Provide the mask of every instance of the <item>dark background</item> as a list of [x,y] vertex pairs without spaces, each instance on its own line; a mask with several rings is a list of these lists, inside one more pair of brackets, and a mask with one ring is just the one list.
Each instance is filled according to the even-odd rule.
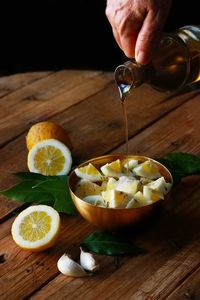
[[[124,55],[117,45],[113,37],[111,27],[106,19],[105,12],[106,0],[82,0],[70,1],[50,0],[48,1],[43,0],[39,1],[21,1],[15,2],[8,1],[0,6],[0,74],[8,74],[33,70],[41,70],[71,68],[77,68],[98,69],[113,70],[118,64],[124,60]],[[165,31],[170,31],[184,25],[195,24],[199,24],[198,6],[198,0],[182,1],[174,0],[170,15],[165,27]]]

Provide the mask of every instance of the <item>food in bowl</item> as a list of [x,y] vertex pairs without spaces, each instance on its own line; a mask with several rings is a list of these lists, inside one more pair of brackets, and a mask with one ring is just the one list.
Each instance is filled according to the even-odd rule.
[[95,206],[106,208],[124,209],[137,208],[146,206],[154,203],[159,200],[164,199],[165,195],[169,192],[172,186],[172,181],[167,178],[163,175],[159,166],[155,161],[149,158],[144,159],[140,159],[140,157],[132,158],[126,158],[122,157],[97,167],[90,162],[90,163],[75,169],[75,174],[79,179],[75,187],[74,193],[79,198],[86,202]]

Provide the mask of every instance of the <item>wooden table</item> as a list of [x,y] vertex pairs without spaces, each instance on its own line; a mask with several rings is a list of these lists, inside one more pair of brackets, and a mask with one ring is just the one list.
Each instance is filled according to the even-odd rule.
[[[101,271],[92,277],[74,279],[60,274],[56,265],[57,260],[63,253],[74,245],[79,245],[80,241],[96,229],[79,216],[62,215],[62,231],[57,245],[48,251],[36,253],[21,250],[13,241],[10,233],[11,225],[17,213],[24,208],[22,203],[10,201],[1,196],[0,202],[0,299],[130,299],[200,299],[200,184],[199,177],[188,177],[174,189],[172,201],[168,203],[160,218],[147,227],[132,232],[134,243],[141,245],[146,250],[146,254],[120,258],[118,266],[114,265],[114,259],[110,257],[100,257]],[[0,157],[1,189],[11,186],[17,181],[11,173],[26,170],[26,162],[27,152],[25,144],[25,135],[32,124],[44,120],[52,120],[63,126],[70,134],[74,147],[73,155],[80,161],[108,153],[125,151],[124,140],[124,127],[121,106],[117,89],[113,79],[113,74],[95,71],[64,70],[56,72],[39,72],[15,75],[0,78],[0,135],[1,153]],[[145,85],[133,92],[128,101],[128,109],[130,148],[131,154],[144,154],[151,157],[158,157],[173,151],[183,151],[195,154],[200,154],[200,91],[197,86],[188,88],[176,95],[160,93]]]

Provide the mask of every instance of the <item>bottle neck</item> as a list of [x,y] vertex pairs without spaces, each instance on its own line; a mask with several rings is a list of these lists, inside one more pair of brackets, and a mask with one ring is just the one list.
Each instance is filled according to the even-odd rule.
[[135,60],[131,60],[126,62],[122,65],[119,65],[115,70],[115,80],[118,86],[120,94],[121,100],[123,101],[126,97],[132,88],[135,88],[139,86],[143,83],[148,81],[149,75],[149,66],[142,65],[138,64]]

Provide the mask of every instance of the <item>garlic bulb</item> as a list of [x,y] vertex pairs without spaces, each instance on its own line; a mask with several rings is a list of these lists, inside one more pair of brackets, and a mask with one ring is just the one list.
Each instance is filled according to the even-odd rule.
[[66,254],[65,254],[61,256],[57,263],[57,266],[60,272],[65,275],[73,277],[83,277],[88,275],[80,265],[73,260]]
[[81,251],[80,256],[80,263],[83,268],[88,271],[94,272],[98,270],[100,266],[99,265],[96,261],[94,257],[91,253],[83,251],[83,250],[84,249],[80,248]]

